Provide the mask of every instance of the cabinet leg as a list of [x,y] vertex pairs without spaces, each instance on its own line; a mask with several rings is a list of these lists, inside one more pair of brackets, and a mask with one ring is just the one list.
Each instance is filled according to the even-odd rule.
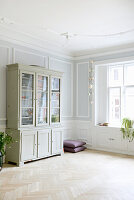
[[9,162],[6,158],[5,163],[5,164],[9,164],[7,163]]
[[24,165],[24,162],[21,162],[17,163],[17,166],[20,167]]
[[62,157],[64,155],[64,151],[62,151],[61,154]]

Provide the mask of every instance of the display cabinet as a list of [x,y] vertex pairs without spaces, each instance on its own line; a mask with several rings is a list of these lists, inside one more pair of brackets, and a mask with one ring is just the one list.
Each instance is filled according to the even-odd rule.
[[[35,66],[28,66],[17,64],[7,65],[7,131],[12,134],[15,142],[17,143],[13,143],[10,150],[7,147],[7,152],[6,161],[14,162],[20,165],[27,161],[37,159],[63,153],[63,148],[61,120],[61,93],[62,73],[57,71],[49,70],[43,67]],[[14,153],[14,148],[16,149],[15,151],[20,153]]]

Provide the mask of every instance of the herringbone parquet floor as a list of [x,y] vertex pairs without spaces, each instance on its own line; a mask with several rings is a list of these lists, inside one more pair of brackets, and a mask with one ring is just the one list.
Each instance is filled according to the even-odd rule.
[[134,200],[134,159],[133,157],[95,151],[86,150],[82,152],[74,154],[66,153],[62,156],[58,156],[46,159],[44,159],[34,162],[28,163],[21,167],[17,167],[12,165],[5,165],[3,169],[0,173],[0,200],[67,200],[130,200]]

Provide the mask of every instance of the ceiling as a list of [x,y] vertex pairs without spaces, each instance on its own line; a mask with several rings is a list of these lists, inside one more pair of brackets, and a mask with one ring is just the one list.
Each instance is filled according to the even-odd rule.
[[[69,55],[75,56],[87,54],[93,52],[99,52],[110,48],[115,49],[123,48],[134,45],[134,0],[0,0],[0,18],[4,19],[0,24],[0,30],[4,30],[7,35],[13,37],[15,33],[19,35],[15,36],[18,40],[25,40],[26,37],[30,37],[34,40],[38,41],[39,45],[45,48],[54,49],[61,52],[65,52]],[[124,34],[112,36],[108,36],[106,35],[124,32],[133,29],[133,31],[127,32]],[[67,38],[66,34],[64,35],[68,31],[69,37]]]

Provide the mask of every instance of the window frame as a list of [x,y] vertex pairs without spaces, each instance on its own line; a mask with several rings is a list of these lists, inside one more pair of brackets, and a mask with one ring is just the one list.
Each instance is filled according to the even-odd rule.
[[[108,75],[108,83],[107,81],[108,85],[107,83],[108,93],[108,120],[110,124],[115,124],[119,125],[120,124],[123,117],[125,117],[126,110],[125,109],[126,106],[124,105],[126,105],[125,100],[125,96],[126,96],[125,92],[127,88],[131,88],[133,87],[134,89],[134,84],[132,85],[127,85],[126,80],[125,74],[126,70],[126,66],[129,64],[126,62],[121,63],[122,66],[119,67],[121,67],[123,68],[123,72],[122,83],[121,85],[110,86],[110,72],[111,68],[115,68],[114,67],[116,68],[120,66],[119,65],[118,63],[112,63],[111,65],[107,65]],[[110,107],[110,90],[113,88],[119,88],[120,90],[120,120],[116,122],[115,121],[111,121],[110,112],[111,112],[110,109],[111,105]],[[130,63],[134,65],[134,62],[132,62]]]

